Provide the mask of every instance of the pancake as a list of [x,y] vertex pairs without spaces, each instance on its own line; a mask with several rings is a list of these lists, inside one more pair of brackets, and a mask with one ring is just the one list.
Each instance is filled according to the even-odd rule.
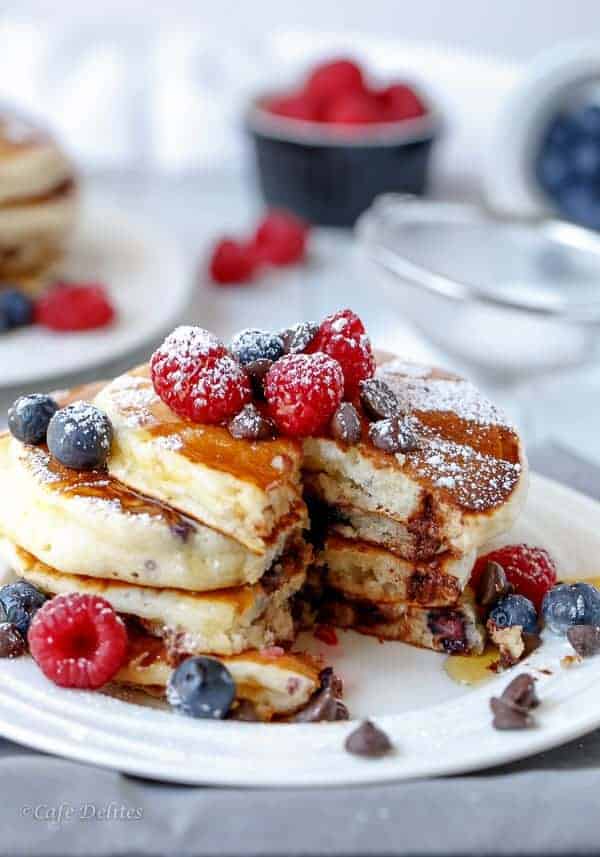
[[256,442],[234,439],[225,427],[198,424],[182,420],[161,401],[154,390],[146,366],[115,379],[100,391],[94,402],[110,417],[115,435],[107,467],[113,477],[149,498],[155,499],[236,540],[253,552],[263,554],[267,552],[270,539],[280,520],[296,507],[301,497],[300,477],[301,449],[299,444],[284,438]]
[[260,554],[252,553],[237,541],[127,487],[103,471],[78,471],[64,467],[50,456],[46,448],[25,445],[5,433],[0,436],[0,468],[3,489],[0,493],[0,532],[50,566],[67,573],[119,580],[142,585],[204,591],[255,583],[308,526],[306,508],[302,501],[283,518],[265,541],[265,551]]
[[327,584],[349,596],[384,602],[408,601],[431,606],[453,605],[458,600],[469,579],[476,556],[475,552],[456,558],[450,554],[441,554],[431,560],[415,563],[404,560],[396,554],[368,542],[340,537],[335,533],[328,536],[323,546],[318,550],[316,561]]
[[0,544],[3,553],[15,573],[50,595],[76,592],[97,595],[106,599],[118,613],[136,618],[147,631],[165,641],[171,653],[233,655],[250,648],[260,648],[293,641],[295,635],[291,611],[291,599],[303,584],[311,555],[308,547],[300,543],[294,551],[287,554],[261,582],[253,585],[204,593],[194,593],[176,589],[143,587],[115,581],[62,573],[46,565],[34,556],[8,540],[3,540]]
[[[252,703],[259,718],[263,720],[288,716],[304,707],[319,688],[321,667],[315,659],[307,655],[296,653],[285,653],[280,650],[250,650],[234,656],[217,658],[226,665],[234,680],[236,687],[236,698],[237,702],[248,701]],[[112,681],[162,696],[174,668],[163,640],[143,633],[133,633],[129,630],[128,660]]]

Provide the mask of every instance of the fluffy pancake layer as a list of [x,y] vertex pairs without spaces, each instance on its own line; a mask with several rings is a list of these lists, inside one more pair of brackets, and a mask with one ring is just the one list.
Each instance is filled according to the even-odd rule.
[[16,573],[50,595],[77,592],[98,595],[106,599],[118,613],[136,618],[151,634],[164,640],[170,653],[233,655],[249,649],[268,647],[275,644],[292,642],[294,638],[294,624],[291,612],[291,598],[303,585],[311,555],[310,548],[300,543],[294,551],[289,553],[257,584],[205,593],[197,593],[165,588],[154,588],[58,572],[7,539],[0,544],[4,554]]
[[0,532],[50,566],[67,573],[120,580],[141,585],[203,591],[255,583],[307,526],[306,508],[302,502],[280,521],[265,543],[265,553],[253,554],[238,542],[158,502],[142,496],[114,479],[105,472],[73,470],[62,466],[42,447],[27,446],[5,434],[0,436],[0,470],[4,489],[0,494]]
[[[290,715],[307,704],[311,697],[319,688],[320,665],[308,655],[247,651],[237,655],[218,658],[228,667],[236,686],[236,700],[253,702],[257,715],[264,720]],[[169,680],[173,667],[164,642],[146,634],[135,634],[130,631],[128,659],[115,678],[114,682],[162,694]]]
[[298,444],[285,439],[252,443],[234,439],[224,427],[193,424],[180,420],[157,396],[145,368],[122,376],[106,386],[96,397],[96,405],[107,413],[113,425],[114,439],[108,467],[111,475],[130,487],[171,507],[235,539],[256,554],[265,554],[272,534],[281,519],[296,507],[301,494],[300,481],[301,450]]

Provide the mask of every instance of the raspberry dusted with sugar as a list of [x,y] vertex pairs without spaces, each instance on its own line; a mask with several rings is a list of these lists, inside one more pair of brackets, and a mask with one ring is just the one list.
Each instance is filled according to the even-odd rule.
[[100,688],[114,677],[124,662],[126,656],[128,641],[125,625],[109,603],[101,597],[77,593],[56,596],[38,610],[33,619],[28,634],[28,643],[32,655],[46,676],[56,684],[63,687],[94,689]]
[[530,547],[524,544],[504,546],[477,559],[473,570],[470,583],[473,588],[477,589],[479,581],[487,566],[487,562],[496,562],[503,568],[509,583],[513,586],[516,593],[524,596],[531,601],[539,612],[545,594],[557,583],[557,571],[554,563],[546,550],[538,547]]
[[311,100],[321,103],[329,103],[348,93],[359,93],[364,92],[365,86],[362,72],[359,66],[351,60],[341,58],[317,66],[309,77],[306,83],[305,92]]
[[256,265],[256,259],[252,247],[232,239],[222,239],[214,248],[210,263],[210,275],[214,282],[222,284],[240,283],[250,280],[253,276]]
[[222,423],[237,414],[251,399],[251,386],[249,378],[242,368],[228,353],[222,342],[210,332],[198,327],[182,326],[173,331],[152,356],[150,365],[154,389],[163,402],[181,417],[200,423],[215,424]]
[[362,322],[358,316],[347,308],[327,317],[321,325],[319,331],[308,348],[311,353],[319,351],[327,354],[335,359],[342,368],[345,384],[345,398],[352,399],[359,395],[361,382],[374,376],[375,370],[375,361],[370,342]]
[[254,240],[254,250],[259,260],[275,265],[287,265],[295,263],[301,260],[305,254],[308,231],[308,226],[301,220],[289,212],[276,210],[269,213],[259,225]]
[[344,380],[341,368],[335,360],[324,354],[288,354],[275,363],[266,375],[264,387],[268,405],[269,414],[282,434],[294,437],[300,437],[318,433],[326,428],[343,397]]
[[55,286],[38,300],[35,307],[35,322],[56,331],[80,331],[98,328],[108,325],[114,320],[116,314],[104,287],[98,284],[72,284],[64,283]]

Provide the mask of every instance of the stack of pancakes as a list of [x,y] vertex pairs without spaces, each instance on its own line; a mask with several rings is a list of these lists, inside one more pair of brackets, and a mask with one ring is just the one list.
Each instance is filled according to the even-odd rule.
[[0,500],[0,530],[14,571],[48,594],[79,592],[102,595],[129,622],[130,657],[115,680],[152,692],[163,691],[173,667],[188,655],[212,655],[226,662],[236,683],[238,702],[250,701],[259,719],[288,716],[304,707],[320,686],[320,666],[307,655],[285,654],[280,644],[287,647],[296,639],[291,602],[303,585],[312,553],[302,534],[308,525],[300,480],[301,450],[298,444],[283,439],[253,443],[232,438],[226,429],[181,422],[157,397],[145,370],[121,376],[106,386],[89,387],[61,397],[60,404],[91,398],[109,415],[115,432],[108,472],[71,470],[62,466],[42,447],[26,446],[7,434],[0,438],[0,469],[3,485]]
[[318,526],[316,562],[306,589],[305,622],[318,621],[450,653],[481,652],[486,640],[472,593],[467,586],[478,548],[510,527],[522,507],[526,491],[526,461],[519,438],[500,412],[463,379],[430,367],[384,358],[376,373],[393,390],[418,442],[415,450],[394,455],[376,448],[368,441],[366,420],[361,443],[347,447],[328,437],[307,439],[304,445],[304,482],[313,510],[311,517]]
[[29,292],[40,288],[45,274],[50,272],[63,255],[65,245],[73,226],[76,210],[76,184],[72,165],[55,141],[46,133],[22,118],[0,113],[0,282],[18,282]]

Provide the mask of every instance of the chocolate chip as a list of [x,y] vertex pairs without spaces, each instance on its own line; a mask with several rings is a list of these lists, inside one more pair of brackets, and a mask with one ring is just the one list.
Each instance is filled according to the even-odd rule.
[[527,710],[537,707],[540,703],[536,693],[535,685],[535,681],[532,676],[526,673],[522,673],[510,682],[502,693],[502,699],[515,704],[519,707]]
[[252,404],[248,404],[232,419],[228,425],[229,432],[235,439],[262,440],[272,438],[274,434],[274,427],[270,420],[262,416],[258,409]]
[[244,368],[250,379],[255,397],[261,400],[265,399],[263,385],[265,376],[273,364],[273,360],[262,358],[246,364]]
[[182,542],[186,543],[188,541],[189,537],[194,530],[193,524],[183,519],[181,519],[176,522],[170,524],[169,528],[172,534],[179,538]]
[[499,563],[492,561],[488,561],[479,582],[476,597],[479,604],[485,607],[491,607],[502,597],[510,593],[513,589],[512,585],[508,582],[504,569]]
[[26,644],[24,639],[14,624],[6,622],[0,624],[0,658],[15,658],[20,656],[26,652]]
[[385,382],[374,378],[361,382],[360,400],[368,416],[373,419],[385,419],[393,417],[399,413],[400,406],[396,395]]
[[244,722],[257,722],[261,720],[253,703],[248,700],[242,700],[238,705],[229,712],[228,719]]
[[307,705],[292,718],[292,722],[320,722],[324,721],[331,722],[338,720],[338,701],[331,687],[327,687],[316,692],[311,698]]
[[336,702],[336,721],[342,721],[349,720],[349,712],[347,707],[339,698]]
[[390,419],[385,419],[371,424],[369,428],[369,438],[374,446],[386,452],[393,453],[401,452],[406,453],[417,449],[418,445],[418,441],[413,431],[408,422],[405,418],[397,416]]
[[578,655],[585,658],[596,655],[600,652],[600,627],[591,625],[574,625],[569,628],[567,632],[567,637],[569,641]]
[[527,709],[520,707],[511,701],[496,697],[492,697],[490,704],[494,717],[492,726],[496,729],[501,730],[512,730],[529,728],[532,725],[533,721]]
[[331,421],[330,429],[333,438],[343,443],[350,444],[355,444],[361,439],[361,426],[359,414],[354,406],[348,402],[342,402],[335,412]]
[[335,674],[332,667],[326,667],[319,674],[320,685],[322,689],[330,687],[336,697],[341,697],[343,694],[343,682],[341,678]]
[[293,327],[280,332],[280,336],[283,342],[285,353],[300,353],[305,351],[315,337],[319,329],[319,324],[312,322],[301,322]]
[[345,745],[345,749],[350,753],[364,757],[375,758],[383,756],[387,754],[393,750],[393,746],[387,734],[370,721],[366,720],[346,738]]
[[262,588],[266,594],[271,594],[280,588],[284,575],[284,570],[282,564],[279,562],[275,562],[262,576],[260,579],[260,583]]

